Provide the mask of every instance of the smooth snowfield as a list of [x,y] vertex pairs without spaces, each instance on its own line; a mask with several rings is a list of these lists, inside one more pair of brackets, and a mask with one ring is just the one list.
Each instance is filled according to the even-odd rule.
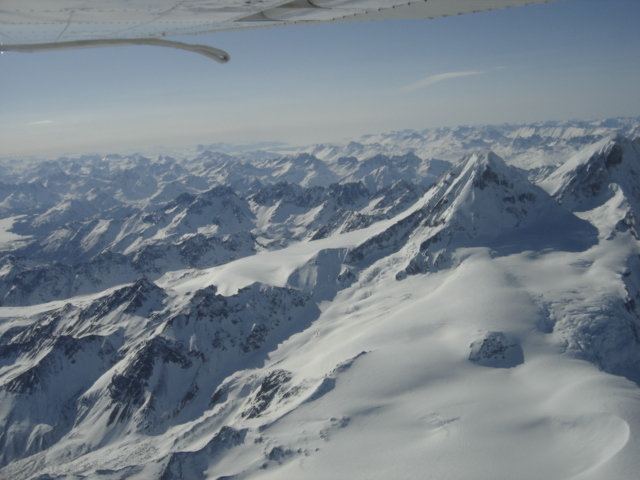
[[[265,252],[216,267],[198,271],[188,270],[168,273],[157,281],[158,285],[181,294],[211,285],[216,285],[220,293],[224,295],[232,295],[242,288],[257,282],[280,287],[289,286],[297,287],[300,285],[290,285],[290,276],[309,261],[325,250],[344,250],[357,245],[365,239],[382,231],[422,206],[420,201],[416,205],[394,219],[377,223],[368,228],[315,241],[295,244],[285,249]],[[191,276],[193,280],[184,280]]]
[[29,237],[16,234],[10,231],[17,217],[6,218],[0,219],[0,250],[9,251],[17,248],[23,245],[27,241],[29,240]]
[[[493,261],[484,249],[470,252],[458,269],[416,279],[410,284],[389,280],[340,293],[311,329],[290,339],[275,352],[265,367],[294,371],[294,379],[321,378],[343,361],[366,351],[338,380],[334,389],[319,399],[298,408],[267,426],[268,445],[292,451],[304,450],[278,468],[276,462],[268,462],[266,470],[255,470],[240,478],[399,478],[504,479],[633,478],[640,464],[636,454],[639,446],[629,433],[640,428],[640,391],[629,381],[603,373],[587,363],[558,356],[559,345],[535,327],[542,315],[533,297],[562,267],[565,283],[582,272],[569,273],[571,258],[559,265],[558,256],[531,258],[526,253]],[[468,361],[470,343],[484,330],[504,330],[522,343],[525,357],[524,364],[508,369],[481,367]],[[210,465],[209,478],[240,472],[265,459],[249,445],[237,459]]]

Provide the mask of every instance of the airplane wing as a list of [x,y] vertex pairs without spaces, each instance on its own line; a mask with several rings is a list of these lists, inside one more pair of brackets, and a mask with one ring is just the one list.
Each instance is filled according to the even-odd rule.
[[194,45],[163,39],[168,37],[244,29],[336,22],[412,18],[427,19],[539,3],[546,3],[554,0],[292,0],[49,0],[3,0],[0,4],[0,50],[30,52],[82,48],[129,45],[153,45],[184,49],[205,55],[220,62],[225,62],[230,58],[226,52],[204,45]]

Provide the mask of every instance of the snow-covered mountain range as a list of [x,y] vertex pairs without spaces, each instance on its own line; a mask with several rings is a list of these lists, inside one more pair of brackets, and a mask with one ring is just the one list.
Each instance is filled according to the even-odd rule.
[[0,170],[0,479],[266,479],[271,478],[632,479],[640,469],[640,249],[640,118],[615,120],[456,128],[373,135],[347,144],[315,146],[285,154],[270,152],[223,153],[202,147],[178,157],[89,156],[28,163],[4,160]]

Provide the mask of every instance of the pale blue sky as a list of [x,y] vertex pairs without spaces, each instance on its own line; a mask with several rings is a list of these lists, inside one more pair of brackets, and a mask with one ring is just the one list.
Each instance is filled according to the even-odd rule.
[[215,46],[230,52],[232,61],[224,66],[191,53],[151,47],[129,47],[30,54],[4,53],[0,58],[0,157],[34,154],[41,155],[123,152],[158,145],[170,146],[220,142],[280,141],[298,144],[330,142],[369,133],[459,125],[640,115],[640,0],[565,0],[554,3],[431,20],[414,20],[321,25],[223,33],[176,39]]

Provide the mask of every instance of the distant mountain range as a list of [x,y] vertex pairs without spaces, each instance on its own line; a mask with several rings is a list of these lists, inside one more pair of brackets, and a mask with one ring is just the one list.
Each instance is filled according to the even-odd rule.
[[274,478],[632,479],[640,468],[640,235],[640,118],[597,121],[454,128],[372,135],[344,145],[317,145],[284,155],[264,151],[220,152],[202,146],[179,157],[89,156],[28,163],[4,161],[0,186],[0,479],[263,479]]

